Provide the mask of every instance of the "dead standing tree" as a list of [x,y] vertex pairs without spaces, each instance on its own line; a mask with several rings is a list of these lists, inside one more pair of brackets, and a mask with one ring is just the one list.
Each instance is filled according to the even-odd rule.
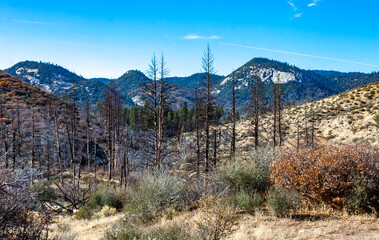
[[263,105],[263,89],[261,80],[259,76],[253,76],[253,82],[251,92],[251,99],[250,99],[252,107],[252,123],[253,127],[254,145],[255,150],[257,150],[260,144],[260,124],[261,116]]
[[200,116],[200,105],[199,90],[197,86],[197,84],[195,81],[195,112],[194,110],[195,117],[195,121],[196,141],[196,164],[197,174],[200,174],[200,170],[201,154],[201,147],[200,143],[201,139],[201,135]]
[[121,127],[121,106],[120,93],[116,88],[113,83],[110,83],[107,89],[103,104],[105,108],[105,115],[106,133],[107,141],[108,163],[108,179],[111,180],[113,175],[113,172],[117,170],[118,155],[117,152],[119,148],[119,144],[121,139],[120,135]]
[[235,73],[233,70],[232,77],[232,132],[231,147],[231,151],[230,158],[233,159],[234,159],[236,150],[236,96],[235,91],[236,87],[235,78]]
[[[159,63],[154,55],[149,66],[148,74],[149,78],[142,89],[143,94],[146,101],[145,104],[145,110],[144,117],[147,121],[152,115],[152,119],[153,124],[152,128],[153,132],[151,139],[154,145],[153,149],[154,151],[154,173],[156,174],[166,156],[165,151],[166,134],[167,124],[166,120],[167,110],[169,109],[172,86],[165,80],[169,72],[163,54]],[[151,129],[145,129],[148,131]]]
[[[158,95],[158,84],[159,64],[155,54],[154,54],[149,65],[149,69],[147,72],[148,78],[145,84],[142,89],[142,93],[145,99],[145,106],[147,107],[142,109],[144,110],[143,114],[145,118],[152,116],[153,126],[152,125],[153,135],[151,138],[153,143],[154,157],[154,170],[158,167],[159,158],[158,154],[159,140],[159,118],[158,105],[159,107],[158,100],[159,96]],[[146,154],[149,152],[150,148],[148,146]],[[146,139],[147,143],[151,142],[147,139]]]
[[272,101],[273,109],[273,133],[272,131],[273,137],[273,147],[280,146],[278,147],[282,146],[283,140],[283,128],[282,121],[283,95],[282,87],[279,76],[278,78],[277,76],[277,81],[273,83],[273,103]]
[[202,60],[203,75],[204,77],[203,81],[203,85],[205,97],[205,116],[204,114],[205,120],[205,147],[204,154],[205,152],[204,161],[204,171],[207,172],[209,171],[210,155],[209,157],[210,149],[210,138],[211,138],[210,134],[211,116],[213,107],[212,98],[213,97],[212,90],[214,86],[213,80],[211,75],[215,73],[214,66],[214,56],[208,43],[207,49],[204,52]]
[[170,100],[172,88],[170,84],[166,81],[166,77],[167,77],[169,73],[169,69],[167,67],[163,54],[162,54],[160,62],[160,84],[159,99],[158,132],[158,169],[166,155],[165,151],[167,146],[165,146],[166,138],[167,123],[166,121],[167,111],[170,106]]

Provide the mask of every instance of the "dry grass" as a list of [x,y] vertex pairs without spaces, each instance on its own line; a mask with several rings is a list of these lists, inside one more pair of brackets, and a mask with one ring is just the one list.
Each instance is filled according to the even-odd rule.
[[[338,211],[333,211],[331,208],[319,206],[318,208],[308,209],[303,208],[299,213],[289,218],[279,218],[268,215],[268,211],[263,210],[254,216],[234,211],[230,209],[223,209],[222,205],[218,206],[211,206],[212,201],[216,205],[217,199],[210,199],[199,202],[199,208],[193,211],[177,212],[171,215],[167,215],[150,225],[140,226],[141,230],[148,232],[150,230],[156,228],[166,228],[170,226],[182,226],[189,232],[198,233],[205,232],[209,237],[210,231],[213,231],[222,229],[222,239],[229,240],[236,239],[240,240],[247,239],[320,239],[379,239],[379,219],[373,215],[351,215]],[[69,217],[61,217],[57,218],[50,228],[50,239],[77,239],[81,240],[92,239],[102,239],[105,232],[121,221],[124,216],[123,214],[118,214],[114,216],[90,221],[84,220],[79,220]],[[227,226],[221,229],[220,226]]]
[[234,239],[288,239],[379,239],[379,222],[377,218],[369,216],[334,217],[324,217],[321,215],[319,220],[303,219],[300,214],[298,218],[288,219],[278,218],[267,216],[255,217],[246,215],[243,216],[234,233],[225,238],[229,240]]
[[124,214],[119,214],[112,216],[94,220],[78,220],[73,217],[63,217],[61,216],[55,219],[51,225],[49,230],[50,232],[49,239],[64,240],[74,239],[81,240],[91,240],[102,239],[105,232],[110,229],[118,222],[123,218]]

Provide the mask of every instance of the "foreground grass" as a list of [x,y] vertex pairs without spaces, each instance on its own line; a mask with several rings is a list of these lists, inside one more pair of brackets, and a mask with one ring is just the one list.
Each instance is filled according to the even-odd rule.
[[[331,213],[313,212],[311,213],[299,213],[289,218],[279,218],[263,213],[259,213],[254,216],[244,213],[238,213],[228,235],[221,238],[229,240],[234,239],[324,239],[379,239],[379,219],[372,215],[349,215]],[[139,237],[146,237],[163,236],[162,233],[165,233],[174,238],[151,238],[152,239],[197,239],[193,236],[201,237],[201,232],[198,228],[199,224],[208,224],[211,217],[206,207],[202,207],[194,211],[188,211],[182,212],[171,218],[164,217],[152,225],[144,226],[138,230]],[[64,217],[57,218],[50,228],[50,239],[79,239],[83,240],[90,239],[103,239],[105,233],[124,218],[124,214],[117,214],[117,215],[94,220],[80,220],[70,217]],[[134,239],[132,238],[121,238],[124,239]],[[146,239],[144,238],[135,238],[138,239]]]

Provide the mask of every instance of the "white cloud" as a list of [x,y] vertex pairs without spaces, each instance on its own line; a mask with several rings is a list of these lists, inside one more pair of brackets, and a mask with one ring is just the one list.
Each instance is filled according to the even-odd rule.
[[292,1],[293,0],[291,0],[287,2],[293,9],[293,11],[297,11],[297,8]]
[[318,2],[322,1],[320,0],[313,0],[313,2],[309,3],[307,6],[309,7],[316,6]]
[[36,21],[24,20],[16,19],[12,19],[13,22],[24,23],[34,24],[45,25],[52,25],[56,26],[58,24],[48,22]]
[[198,39],[202,39],[203,37],[196,34],[191,34],[184,36],[183,39],[190,40]]
[[189,34],[185,36],[184,35],[183,39],[188,40],[195,40],[200,39],[205,40],[209,39],[207,40],[214,39],[220,39],[221,37],[216,35],[208,36],[210,37],[203,36],[196,34]]
[[252,46],[248,46],[244,45],[229,43],[221,43],[221,44],[238,47],[245,48],[253,49],[257,50],[273,52],[286,54],[295,55],[306,57],[313,58],[328,60],[336,61],[354,64],[361,65],[377,67],[379,67],[379,65],[376,65],[368,63],[359,62],[348,60],[341,59],[329,57],[319,56],[301,53],[292,52],[280,50],[270,49]]
[[299,14],[295,14],[294,17],[295,18],[300,18],[301,17],[303,13],[297,13]]

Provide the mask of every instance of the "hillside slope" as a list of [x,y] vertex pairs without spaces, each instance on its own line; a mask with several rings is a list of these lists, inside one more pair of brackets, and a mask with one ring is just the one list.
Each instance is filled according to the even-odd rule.
[[[379,116],[379,82],[360,87],[316,101],[285,109],[283,112],[284,137],[285,145],[296,147],[298,135],[300,146],[306,146],[306,125],[308,129],[309,141],[313,126],[314,128],[315,144],[329,142],[345,144],[354,143],[364,143],[379,147],[379,125],[375,122],[375,117]],[[250,133],[252,132],[252,124],[250,119],[246,119],[239,122],[237,126],[237,134],[238,132],[237,144],[240,149],[252,149],[254,140]],[[271,145],[272,114],[268,114],[261,118],[262,125],[261,128],[261,141],[267,144]]]
[[60,97],[72,94],[72,86],[74,82],[76,86],[76,96],[79,103],[84,103],[88,97],[90,103],[95,103],[104,97],[106,89],[106,85],[99,81],[88,80],[60,66],[52,64],[33,61],[23,61],[25,62],[20,62],[10,68],[9,68],[4,71],[24,81],[54,94]]
[[20,80],[12,76],[5,72],[0,70],[0,101],[6,109],[13,109],[14,105],[18,105],[26,107],[36,106],[42,107],[47,106],[53,101],[57,101],[61,103],[63,102],[54,95],[37,87]]

